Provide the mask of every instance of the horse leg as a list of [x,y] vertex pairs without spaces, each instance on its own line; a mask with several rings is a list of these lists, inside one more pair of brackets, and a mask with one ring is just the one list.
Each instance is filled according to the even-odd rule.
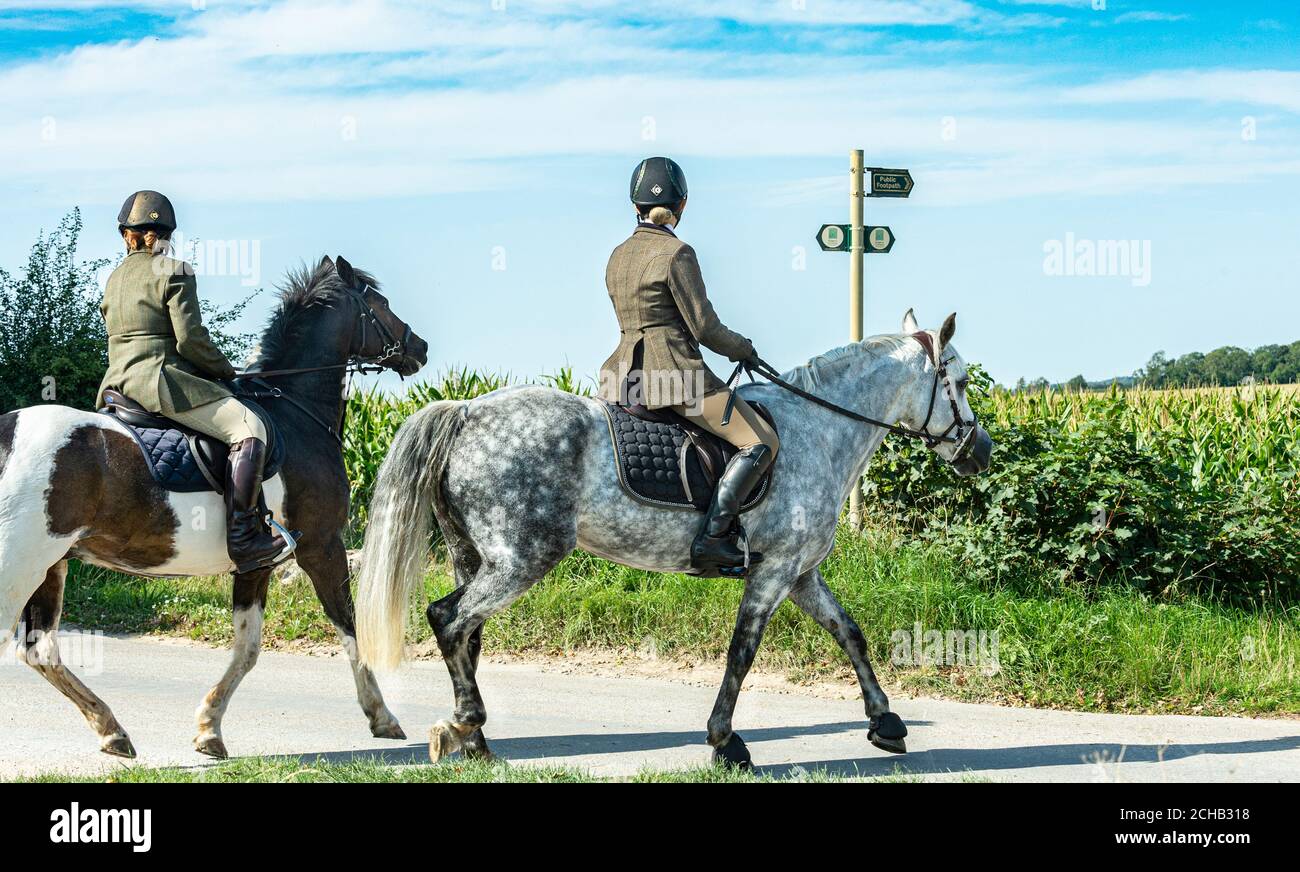
[[[462,543],[447,542],[457,587],[462,587],[471,582],[481,566],[481,559],[474,549]],[[490,761],[493,757],[481,727],[474,730],[462,739],[461,750],[466,757]],[[481,653],[483,626],[481,625],[470,634],[468,642],[468,649],[473,672],[476,675]]]
[[233,585],[233,621],[235,634],[230,662],[220,681],[206,694],[196,713],[198,733],[193,743],[196,751],[223,760],[228,756],[221,734],[221,722],[230,698],[244,677],[255,665],[259,657],[264,613],[271,570],[261,569],[248,573],[235,575]]
[[713,748],[713,761],[729,767],[748,769],[752,766],[750,754],[741,737],[732,731],[732,718],[742,684],[752,664],[765,629],[771,617],[794,583],[793,576],[781,574],[782,569],[764,566],[753,573],[748,581],[739,608],[735,627],[729,648],[725,675],[708,722],[708,742]]
[[325,549],[300,552],[296,560],[310,578],[327,616],[334,625],[349,660],[355,683],[358,701],[368,720],[373,737],[403,740],[406,735],[386,705],[373,672],[358,661],[353,599],[349,583],[349,569],[346,550],[341,542],[336,539]]
[[890,711],[888,698],[878,683],[869,659],[866,641],[857,623],[847,612],[826,584],[819,569],[815,568],[799,578],[790,594],[791,601],[831,634],[848,657],[857,675],[863,695],[869,726],[869,740],[877,747],[893,753],[906,753],[906,727],[898,716]]
[[471,581],[429,606],[426,613],[451,677],[455,700],[452,719],[438,721],[431,729],[429,739],[430,758],[434,763],[462,748],[469,754],[487,754],[487,747],[480,731],[486,720],[486,710],[475,678],[481,644],[481,630],[487,618],[508,607],[558,562],[558,558],[547,565],[527,570],[484,565]]
[[68,562],[64,560],[47,570],[44,581],[29,599],[25,611],[25,630],[19,642],[19,655],[51,684],[76,705],[100,739],[100,750],[112,755],[130,758],[137,756],[133,745],[107,705],[81,682],[61,661],[57,639]]

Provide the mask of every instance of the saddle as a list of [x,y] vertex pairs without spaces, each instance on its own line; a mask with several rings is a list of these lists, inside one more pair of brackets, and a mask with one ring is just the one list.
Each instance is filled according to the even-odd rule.
[[[224,495],[224,482],[229,446],[222,441],[189,429],[167,418],[150,412],[128,397],[114,390],[104,390],[100,413],[111,416],[126,425],[143,453],[146,464],[156,482],[166,491],[187,493],[211,491]],[[242,400],[265,424],[268,435],[267,458],[263,473],[264,481],[277,474],[283,464],[285,453],[283,441],[274,422],[263,408],[247,400]]]
[[[733,445],[668,409],[651,410],[641,405],[621,405],[601,400],[608,422],[620,484],[629,495],[641,502],[656,506],[706,512],[718,480],[737,449]],[[770,490],[773,468],[770,467],[743,502],[741,512],[748,511],[760,503]],[[760,403],[749,403],[775,430],[775,423],[769,410]]]

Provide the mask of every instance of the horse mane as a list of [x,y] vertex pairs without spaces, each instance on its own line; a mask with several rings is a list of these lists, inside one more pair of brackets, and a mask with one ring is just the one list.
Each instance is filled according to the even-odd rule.
[[820,386],[822,377],[840,369],[853,360],[864,357],[875,359],[892,355],[906,347],[906,337],[898,334],[882,334],[836,348],[814,357],[806,363],[783,374],[782,379],[810,392]]
[[[283,359],[286,352],[304,340],[313,320],[310,316],[312,308],[317,306],[330,307],[345,289],[331,260],[324,258],[313,267],[304,263],[288,270],[282,283],[276,286],[278,293],[278,304],[271,317],[260,341],[250,354],[249,369],[270,369]],[[360,281],[376,289],[380,287],[379,283],[371,274],[359,269],[353,270]]]

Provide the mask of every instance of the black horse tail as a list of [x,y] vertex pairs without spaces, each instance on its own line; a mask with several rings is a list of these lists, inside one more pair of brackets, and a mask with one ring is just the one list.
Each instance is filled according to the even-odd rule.
[[444,401],[431,404],[412,415],[400,428],[381,467],[371,504],[359,575],[357,597],[358,650],[361,662],[379,672],[396,668],[402,660],[411,592],[423,578],[426,568],[435,511],[449,541],[466,538],[446,500],[442,485],[452,455],[451,449],[469,411],[466,402]]

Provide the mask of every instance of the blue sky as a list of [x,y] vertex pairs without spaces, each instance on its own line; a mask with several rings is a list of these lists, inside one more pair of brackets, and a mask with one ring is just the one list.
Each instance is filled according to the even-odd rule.
[[[187,237],[257,243],[261,283],[268,286],[298,260],[339,253],[379,274],[397,308],[431,343],[433,369],[462,364],[532,376],[568,363],[591,375],[616,343],[616,325],[602,285],[606,257],[632,227],[626,179],[641,156],[669,153],[685,165],[693,196],[680,234],[697,247],[716,308],[730,326],[752,337],[763,357],[784,369],[847,340],[847,256],[818,250],[812,237],[820,223],[847,221],[848,150],[863,147],[870,165],[911,168],[918,187],[909,200],[867,200],[867,223],[889,224],[899,240],[890,254],[867,257],[867,333],[893,331],[909,305],[929,327],[958,311],[958,347],[1005,383],[1041,375],[1058,380],[1130,373],[1159,348],[1171,353],[1300,340],[1300,248],[1295,241],[1300,184],[1300,16],[1294,3],[1014,2],[951,0],[722,0],[718,2],[517,0],[305,2],[0,0],[0,264],[17,267],[36,233],[79,205],[87,224],[82,250],[89,257],[116,253],[115,211],[129,191],[152,186],[174,198]],[[1086,244],[1133,240],[1150,272],[1089,276],[1048,274],[1046,249],[1069,238]],[[201,293],[227,303],[245,294],[239,276],[202,275]]]

